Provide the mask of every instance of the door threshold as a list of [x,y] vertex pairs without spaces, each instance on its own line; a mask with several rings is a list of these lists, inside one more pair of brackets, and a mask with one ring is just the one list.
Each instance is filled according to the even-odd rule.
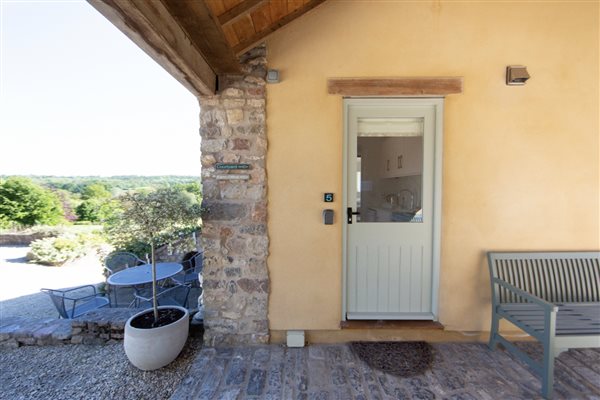
[[396,329],[417,330],[421,329],[444,330],[444,326],[440,323],[436,321],[424,320],[349,320],[345,321],[341,321],[340,324],[341,329]]

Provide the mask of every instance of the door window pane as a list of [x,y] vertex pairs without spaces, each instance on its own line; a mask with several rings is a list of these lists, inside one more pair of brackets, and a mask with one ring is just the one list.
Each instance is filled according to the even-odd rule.
[[357,222],[387,222],[422,223],[422,209],[423,141],[424,122],[422,118],[386,117],[388,118],[358,118],[357,154],[356,166],[357,176],[357,187],[356,208],[360,213],[357,217]]

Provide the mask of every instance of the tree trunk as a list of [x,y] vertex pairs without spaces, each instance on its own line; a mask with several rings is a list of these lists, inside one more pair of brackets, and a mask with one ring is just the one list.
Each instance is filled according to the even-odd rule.
[[154,316],[154,322],[157,323],[159,318],[158,313],[157,291],[156,270],[156,262],[155,247],[153,239],[151,242],[151,248],[152,270],[152,296],[153,296],[152,300]]

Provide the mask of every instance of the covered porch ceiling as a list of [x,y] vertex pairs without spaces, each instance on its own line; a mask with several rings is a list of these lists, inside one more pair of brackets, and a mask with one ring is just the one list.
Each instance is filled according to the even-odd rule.
[[219,75],[241,73],[239,59],[243,53],[261,43],[266,37],[325,1],[326,0],[89,0],[87,1],[124,33],[193,93],[197,96],[215,94]]

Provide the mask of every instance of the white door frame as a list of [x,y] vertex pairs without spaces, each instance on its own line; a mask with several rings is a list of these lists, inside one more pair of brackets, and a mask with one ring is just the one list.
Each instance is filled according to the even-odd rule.
[[387,106],[393,105],[404,106],[433,106],[435,111],[434,165],[433,214],[432,273],[432,312],[436,322],[438,318],[438,301],[441,243],[442,184],[443,144],[443,119],[444,97],[434,98],[343,98],[343,180],[342,213],[341,220],[343,221],[342,228],[342,262],[342,321],[346,321],[347,307],[347,241],[348,225],[345,212],[348,206],[347,192],[348,180],[348,109],[350,105],[359,106],[364,105],[375,106],[379,104]]

